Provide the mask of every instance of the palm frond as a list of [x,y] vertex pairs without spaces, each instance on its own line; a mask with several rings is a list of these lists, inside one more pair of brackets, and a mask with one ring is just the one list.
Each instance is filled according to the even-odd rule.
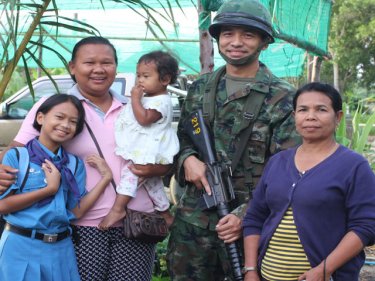
[[25,73],[27,84],[30,90],[31,95],[33,98],[34,100],[35,95],[34,88],[33,90],[31,76],[29,70],[28,72],[29,68],[27,62],[27,60],[23,54],[22,56],[22,60],[24,65],[25,71]]
[[25,8],[40,9],[43,7],[41,4],[31,3],[16,3],[17,6]]
[[[27,84],[31,87],[31,77],[28,68],[30,64],[29,59],[33,60],[42,70],[48,76],[50,76],[42,61],[37,57],[36,51],[39,47],[53,52],[63,63],[66,68],[69,68],[66,59],[54,49],[42,43],[32,39],[36,36],[43,36],[47,34],[54,40],[60,36],[60,30],[69,30],[90,35],[100,35],[100,31],[93,26],[81,21],[65,17],[59,15],[59,1],[55,0],[45,0],[38,2],[17,0],[3,2],[3,8],[0,12],[2,20],[0,27],[2,31],[0,35],[0,45],[3,51],[0,57],[0,69],[5,73],[0,81],[0,100],[4,93],[13,71],[20,60],[25,68]],[[167,36],[160,22],[164,20],[172,24],[177,34],[176,20],[173,10],[174,3],[183,12],[180,0],[156,1],[162,10],[159,10],[153,7],[145,0],[110,0],[113,2],[120,3],[125,5],[137,14],[143,17],[148,25],[154,27],[153,35],[158,38],[157,33],[167,38]],[[28,12],[28,17],[33,19],[31,23],[22,20],[21,14],[25,15]],[[105,0],[98,0],[103,10],[105,10]],[[51,29],[55,34],[54,38],[45,27],[53,27]],[[46,11],[54,13],[52,15],[44,15]]]
[[61,23],[50,21],[43,21],[42,24],[47,25],[53,26],[61,28],[61,27],[64,28],[69,29],[73,31],[81,32],[93,35],[97,35],[97,33],[93,30],[91,30],[75,26],[66,24],[59,22]]
[[34,41],[30,41],[29,43],[36,46],[40,47],[44,49],[46,49],[52,52],[57,56],[59,57],[59,58],[63,63],[66,69],[68,69],[68,62],[59,52],[52,48],[44,44]]
[[33,53],[29,48],[26,48],[25,51],[28,55],[32,57],[32,58],[43,71],[48,77],[50,79],[54,86],[57,91],[58,93],[59,91],[58,86],[56,82],[54,81],[52,77],[49,73],[47,69],[45,68],[43,64]]

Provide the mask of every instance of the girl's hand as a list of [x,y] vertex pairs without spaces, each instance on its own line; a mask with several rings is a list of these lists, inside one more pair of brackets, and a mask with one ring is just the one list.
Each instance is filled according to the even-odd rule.
[[141,100],[143,96],[144,92],[143,87],[138,84],[134,85],[131,91],[131,96],[132,100]]
[[86,158],[86,163],[92,167],[97,169],[101,176],[109,182],[111,181],[113,177],[112,172],[105,160],[99,156],[95,154],[91,155]]
[[47,184],[48,185],[44,188],[49,191],[50,195],[54,195],[58,190],[60,186],[61,175],[59,171],[54,164],[50,161],[46,159],[44,163],[42,164],[42,168],[45,174]]

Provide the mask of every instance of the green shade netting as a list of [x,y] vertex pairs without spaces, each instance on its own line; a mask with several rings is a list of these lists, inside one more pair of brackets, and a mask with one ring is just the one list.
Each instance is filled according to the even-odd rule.
[[[105,8],[104,10],[100,1],[88,0],[55,0],[61,16],[77,19],[93,26],[99,31],[101,36],[107,37],[116,47],[119,59],[119,72],[134,72],[137,60],[143,54],[152,50],[161,49],[171,51],[179,58],[180,66],[186,70],[185,74],[196,74],[200,72],[198,29],[199,20],[195,0],[179,0],[178,4],[173,0],[170,7],[163,1],[145,1],[148,6],[165,15],[165,17],[155,16],[163,30],[164,35],[155,24],[145,24],[146,18],[139,15],[139,13],[146,15],[142,9],[133,10],[123,3],[112,1],[102,1]],[[306,50],[317,55],[326,56],[331,8],[331,2],[327,0],[261,0],[263,4],[269,8],[273,18],[273,22],[278,38],[261,56],[261,60],[279,77],[296,77],[301,75],[305,58]],[[42,34],[43,44],[48,45],[69,60],[74,44],[89,35],[81,32],[47,26],[43,25],[43,30],[38,29],[32,39],[37,42],[40,38],[38,34]],[[42,61],[47,68],[62,67],[63,65],[57,56],[52,51],[44,50],[42,54]],[[23,35],[31,21],[30,10],[22,9],[21,13],[23,17],[19,30],[17,44],[21,42]],[[215,44],[214,58],[215,68],[225,63],[217,52],[216,41]],[[222,1],[206,1],[201,2],[210,9],[216,9]],[[0,31],[2,38],[6,34],[7,24],[2,24]],[[175,26],[166,18],[170,17],[170,8],[173,12]],[[34,62],[28,60],[28,67],[37,67]],[[13,50],[8,48],[8,55],[12,56]],[[0,20],[5,23],[3,15]],[[155,34],[159,37],[161,41],[156,39]],[[1,56],[4,49],[0,49]],[[52,16],[49,20],[55,20]],[[38,54],[35,47],[34,52]],[[60,20],[61,24],[65,20]]]

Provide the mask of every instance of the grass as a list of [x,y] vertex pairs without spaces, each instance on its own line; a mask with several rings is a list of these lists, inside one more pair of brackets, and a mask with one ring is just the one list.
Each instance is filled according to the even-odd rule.
[[168,277],[159,277],[153,276],[152,279],[152,281],[170,281],[170,278]]

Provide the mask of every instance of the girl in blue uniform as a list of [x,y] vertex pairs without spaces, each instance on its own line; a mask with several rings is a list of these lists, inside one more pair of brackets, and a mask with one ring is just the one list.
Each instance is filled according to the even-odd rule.
[[[81,217],[95,202],[112,179],[112,173],[104,160],[96,155],[89,156],[85,161],[96,169],[103,176],[94,189],[87,193],[85,187],[85,171],[83,161],[67,153],[62,146],[64,142],[71,139],[82,131],[84,123],[84,110],[79,100],[72,95],[58,94],[50,97],[41,105],[36,114],[33,126],[40,131],[40,136],[26,144],[24,148],[11,149],[5,155],[2,163],[11,166],[21,171],[21,165],[27,165],[19,162],[22,150],[28,155],[29,163],[28,171],[26,176],[18,172],[19,177],[25,176],[24,184],[20,183],[21,179],[17,180],[0,198],[0,213],[5,215],[6,225],[0,241],[0,281],[80,281],[72,240],[70,239],[71,230],[69,226],[70,221]],[[70,162],[76,161],[75,168]]]

